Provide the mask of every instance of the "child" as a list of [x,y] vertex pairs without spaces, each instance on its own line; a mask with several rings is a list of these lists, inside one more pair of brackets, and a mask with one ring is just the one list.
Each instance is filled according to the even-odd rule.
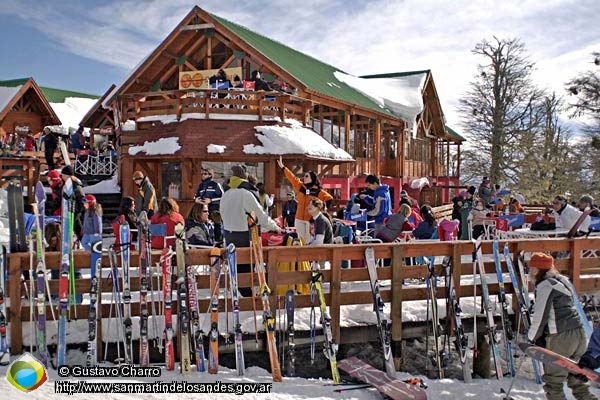
[[82,232],[83,233],[82,244],[85,250],[90,251],[92,243],[97,240],[102,238],[102,206],[96,202],[96,197],[88,193],[84,198],[84,208],[85,208]]

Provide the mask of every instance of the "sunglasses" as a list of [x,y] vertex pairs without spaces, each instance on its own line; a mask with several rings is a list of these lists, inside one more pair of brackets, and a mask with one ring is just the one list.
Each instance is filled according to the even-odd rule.
[[304,178],[311,178],[310,174],[306,174],[305,173]]
[[201,172],[201,175],[210,175],[210,173],[206,172]]

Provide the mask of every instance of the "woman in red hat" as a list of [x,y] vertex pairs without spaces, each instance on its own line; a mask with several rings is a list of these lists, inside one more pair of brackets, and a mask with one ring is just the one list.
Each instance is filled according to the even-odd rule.
[[91,194],[86,194],[83,199],[84,209],[85,207],[83,226],[82,230],[83,234],[82,241],[82,245],[84,249],[90,251],[92,243],[98,240],[102,240],[102,207],[96,200],[95,196]]
[[[554,260],[552,256],[542,253],[534,253],[529,262],[529,274],[535,283],[535,311],[532,316],[532,320],[528,335],[529,340],[550,350],[576,361],[584,354],[587,348],[587,340],[581,319],[573,303],[573,295],[570,290],[571,285],[566,277],[560,274],[554,265]],[[548,399],[566,399],[562,384],[566,381],[574,396],[578,400],[584,400],[597,399],[590,393],[588,385],[565,370],[545,363],[543,376],[544,390]]]

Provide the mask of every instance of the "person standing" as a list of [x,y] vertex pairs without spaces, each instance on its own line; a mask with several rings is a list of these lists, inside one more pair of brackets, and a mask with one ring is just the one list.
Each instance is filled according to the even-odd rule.
[[201,181],[197,189],[195,196],[195,203],[207,205],[210,213],[212,213],[219,210],[220,199],[223,193],[223,189],[220,184],[214,181],[214,169],[202,168],[201,171]]
[[278,166],[283,170],[286,177],[288,179],[295,191],[298,204],[296,215],[295,224],[298,236],[307,244],[311,239],[310,230],[310,221],[311,216],[308,212],[308,203],[314,198],[318,198],[326,204],[332,201],[333,197],[321,187],[320,181],[315,172],[311,171],[305,172],[301,180],[294,175],[292,171],[283,164],[281,155],[278,160]]
[[374,192],[373,196],[369,196],[364,194],[358,196],[368,204],[367,216],[373,219],[375,224],[375,231],[373,237],[376,236],[383,226],[384,220],[390,216],[392,208],[388,185],[380,183],[380,179],[375,175],[370,174],[366,177],[365,181],[369,189],[373,190]]
[[[559,273],[555,267],[553,257],[543,253],[534,253],[529,262],[529,274],[535,285],[535,308],[532,318],[531,325],[527,334],[530,341],[568,358],[578,361],[584,354],[587,348],[587,340],[580,316],[573,303],[573,299],[568,279]],[[566,399],[562,384],[566,381],[574,396],[578,400],[584,400],[597,399],[590,392],[587,384],[562,368],[544,363],[543,388],[549,400]]]
[[287,202],[284,204],[283,209],[282,216],[284,220],[285,226],[290,227],[295,227],[295,219],[298,206],[298,202],[296,201],[296,197],[294,192],[287,192]]
[[[258,220],[258,224],[265,230],[283,233],[283,231],[263,210],[254,194],[249,190],[246,179],[248,175],[240,165],[235,165],[231,168],[232,172],[232,176],[229,181],[229,189],[223,194],[220,204],[220,212],[222,219],[224,239],[226,244],[232,243],[237,247],[250,247],[250,229],[248,223],[248,214],[254,212]],[[251,271],[250,264],[238,264],[238,273],[246,273]],[[245,297],[252,297],[252,289],[248,287],[239,288],[241,295]]]
[[60,175],[59,171],[55,169],[48,171],[47,178],[51,191],[47,198],[45,209],[45,214],[49,216],[61,216],[62,198],[62,188],[63,182]]
[[102,240],[102,207],[96,200],[95,196],[88,194],[84,196],[83,206],[85,210],[84,215],[82,232],[83,234],[81,243],[84,249],[90,251],[92,243],[99,239]]
[[151,218],[158,207],[155,189],[148,177],[144,175],[141,171],[135,171],[133,175],[133,180],[138,189],[135,202],[136,206],[135,210],[137,215],[142,211],[146,211],[148,218]]
[[44,127],[44,135],[43,139],[44,143],[44,149],[45,157],[47,165],[49,171],[55,169],[54,154],[58,145],[58,138],[56,134],[47,127]]
[[73,190],[71,197],[74,202],[74,212],[73,216],[74,220],[74,232],[77,236],[78,240],[81,240],[82,236],[82,225],[84,210],[83,204],[85,195],[82,183],[74,174],[72,166],[66,165],[61,170],[61,177],[63,181],[63,185],[69,179],[71,178]]

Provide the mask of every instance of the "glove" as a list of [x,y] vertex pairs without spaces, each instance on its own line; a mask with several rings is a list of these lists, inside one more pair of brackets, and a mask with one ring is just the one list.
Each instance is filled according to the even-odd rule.
[[600,360],[599,360],[586,353],[580,359],[578,363],[578,364],[581,368],[585,368],[593,370],[597,369],[600,365]]

